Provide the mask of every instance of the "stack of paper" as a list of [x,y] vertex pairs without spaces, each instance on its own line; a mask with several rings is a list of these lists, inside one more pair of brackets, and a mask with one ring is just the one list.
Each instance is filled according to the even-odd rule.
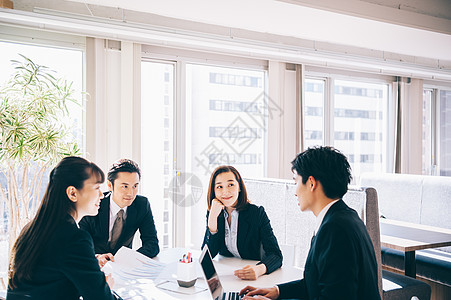
[[116,283],[120,284],[132,280],[143,279],[154,280],[158,277],[165,267],[166,265],[160,262],[158,262],[136,251],[126,247],[122,247],[116,254],[114,257],[114,262],[111,261],[106,264],[102,270],[107,274],[111,273]]

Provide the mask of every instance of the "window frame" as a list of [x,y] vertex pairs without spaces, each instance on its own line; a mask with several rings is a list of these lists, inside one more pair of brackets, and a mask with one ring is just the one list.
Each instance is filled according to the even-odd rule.
[[[174,130],[173,139],[175,162],[173,166],[173,175],[186,170],[190,170],[190,165],[187,163],[192,152],[186,144],[190,129],[186,124],[186,117],[187,113],[191,108],[188,107],[186,101],[186,73],[188,64],[249,70],[262,71],[266,73],[264,81],[266,92],[267,94],[268,76],[268,62],[264,60],[243,58],[212,53],[208,53],[186,50],[147,45],[143,44],[141,50],[141,62],[145,61],[149,61],[175,64],[174,100],[173,125]],[[195,218],[189,209],[177,205],[173,205],[173,221],[172,246],[179,247],[192,246],[192,230],[191,226]],[[268,164],[265,160],[263,167],[266,173],[268,168]],[[267,150],[268,144],[266,139],[264,154],[267,155]],[[202,229],[205,221],[202,217]],[[203,195],[202,201],[207,195]]]
[[442,90],[451,91],[451,85],[429,81],[425,81],[423,85],[423,91],[428,90],[432,91],[431,104],[430,111],[431,109],[431,128],[429,128],[431,136],[431,141],[429,146],[431,150],[430,166],[429,172],[422,174],[425,175],[441,176],[440,147],[441,140],[440,139],[440,114],[441,110],[440,101],[440,93]]
[[[331,69],[306,66],[306,71],[304,77],[304,82],[306,79],[321,80],[325,82],[323,110],[323,124],[324,128],[323,145],[335,145],[335,128],[334,124],[335,114],[335,83],[337,80],[350,81],[374,84],[386,84],[388,88],[387,115],[387,128],[385,133],[387,136],[387,145],[385,151],[385,165],[382,166],[385,172],[390,172],[393,168],[394,138],[394,95],[392,85],[396,78],[392,76],[379,75]],[[305,92],[301,100],[302,109],[304,113],[306,112],[305,105]],[[306,150],[305,143],[301,143],[304,147],[301,151]],[[305,122],[305,118],[302,114],[302,123]],[[358,178],[353,179],[358,183]],[[303,130],[305,130],[304,123],[303,124]]]

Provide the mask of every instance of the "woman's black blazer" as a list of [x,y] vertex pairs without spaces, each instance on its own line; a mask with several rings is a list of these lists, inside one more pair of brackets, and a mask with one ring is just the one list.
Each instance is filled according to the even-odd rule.
[[49,300],[53,299],[57,300],[78,300],[82,296],[84,300],[111,300],[115,298],[111,292],[105,278],[104,274],[100,269],[97,259],[95,257],[92,239],[88,232],[78,228],[74,219],[68,215],[56,227],[54,233],[40,254],[37,264],[34,269],[31,276],[31,280],[26,282],[20,282],[18,287],[13,290],[8,289],[7,295],[7,299],[30,299]]

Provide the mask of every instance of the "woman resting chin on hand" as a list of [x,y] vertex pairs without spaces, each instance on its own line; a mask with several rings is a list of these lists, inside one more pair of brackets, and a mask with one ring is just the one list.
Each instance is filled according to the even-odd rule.
[[240,269],[235,271],[234,275],[244,280],[254,280],[264,274],[268,274],[281,267],[282,263],[282,255],[270,224],[269,219],[263,207],[251,204],[247,197],[246,188],[239,172],[233,166],[219,166],[211,175],[207,197],[207,224],[203,244],[209,247],[212,257],[215,257],[218,253],[224,256],[260,261],[255,265],[247,265]]

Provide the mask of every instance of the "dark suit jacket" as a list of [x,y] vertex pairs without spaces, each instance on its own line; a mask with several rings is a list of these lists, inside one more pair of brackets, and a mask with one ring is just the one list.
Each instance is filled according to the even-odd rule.
[[[279,247],[271,226],[270,221],[263,207],[249,204],[246,209],[239,211],[238,223],[237,244],[238,251],[242,259],[260,260],[259,264],[261,263],[265,264],[268,274],[281,267],[282,263],[282,254]],[[225,244],[225,224],[224,211],[222,211],[218,217],[217,222],[217,233],[212,235],[208,228],[208,220],[209,212],[207,212],[207,226],[202,247],[207,243],[213,258],[219,253],[225,256],[233,256],[228,250]]]
[[114,249],[110,248],[108,243],[109,235],[110,201],[110,193],[106,193],[104,198],[101,202],[98,214],[95,216],[85,216],[80,223],[80,227],[90,233],[94,242],[95,252],[97,254],[112,253],[113,255],[123,246],[131,248],[134,235],[139,228],[142,245],[137,251],[149,257],[155,257],[159,252],[159,248],[157,234],[152,213],[148,199],[138,195],[131,205],[127,209],[125,223],[122,233]]
[[41,253],[36,266],[31,277],[31,281],[21,282],[18,287],[12,291],[8,289],[7,295],[7,299],[59,300],[63,299],[68,300],[78,300],[81,295],[84,300],[107,300],[115,299],[110,290],[106,281],[104,273],[100,270],[98,262],[95,256],[92,240],[88,233],[78,228],[74,220],[71,216],[67,215],[56,227],[55,232],[50,239]]
[[343,201],[339,200],[329,208],[316,235],[312,239],[311,247],[306,261],[303,279],[279,285],[280,298],[315,299],[370,300],[374,299],[381,300],[378,288],[377,264],[373,246],[365,226],[355,211],[347,206]]

